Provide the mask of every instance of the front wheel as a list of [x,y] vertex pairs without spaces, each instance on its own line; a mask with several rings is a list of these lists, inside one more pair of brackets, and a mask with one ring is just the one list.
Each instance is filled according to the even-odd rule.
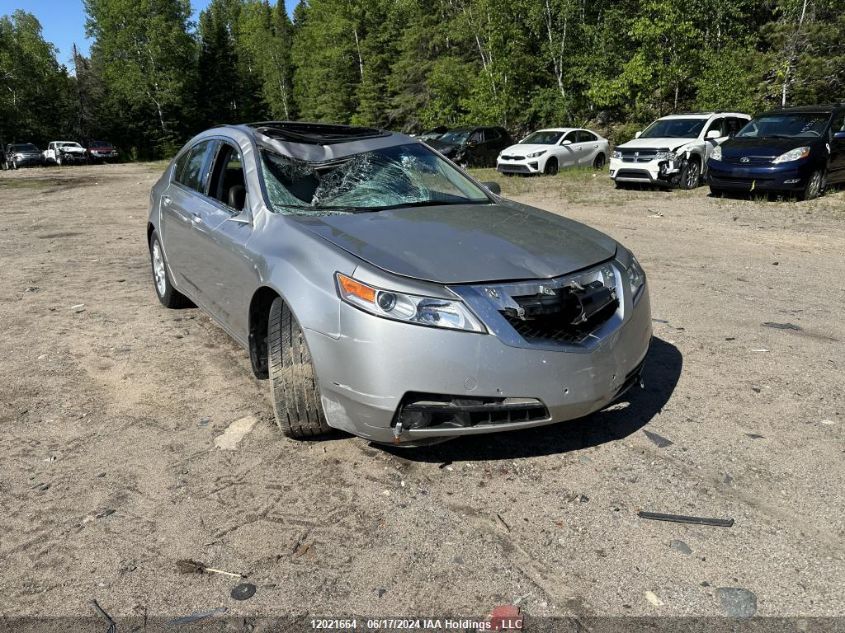
[[61,167],[63,164],[63,160],[61,156],[62,155],[58,155],[55,160],[57,165]]
[[271,305],[268,324],[269,370],[272,403],[274,408],[276,422],[284,435],[297,439],[305,439],[328,434],[332,431],[326,421],[321,402],[312,360],[302,330],[293,314],[281,298],[276,298]]
[[689,190],[698,187],[701,173],[699,161],[691,159],[687,161],[680,174],[680,188]]
[[558,162],[556,158],[553,157],[548,159],[545,165],[544,170],[544,174],[551,176],[557,175],[559,168]]
[[603,153],[599,153],[595,158],[593,162],[593,169],[601,169],[605,166],[606,162],[606,158]]
[[816,170],[810,177],[801,194],[801,198],[804,200],[810,200],[818,197],[822,192],[824,188],[824,170]]

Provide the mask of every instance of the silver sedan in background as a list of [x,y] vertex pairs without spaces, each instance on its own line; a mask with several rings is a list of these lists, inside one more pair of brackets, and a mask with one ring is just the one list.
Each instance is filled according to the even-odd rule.
[[174,308],[196,303],[249,352],[255,377],[269,380],[276,420],[286,436],[306,438],[341,429],[377,442],[418,445],[456,436],[528,428],[581,417],[608,405],[638,381],[651,338],[651,321],[646,277],[632,253],[605,234],[566,218],[500,198],[496,184],[481,184],[424,144],[406,136],[374,129],[318,124],[269,122],[214,128],[193,138],[174,158],[152,190],[147,233],[156,292],[162,304]]

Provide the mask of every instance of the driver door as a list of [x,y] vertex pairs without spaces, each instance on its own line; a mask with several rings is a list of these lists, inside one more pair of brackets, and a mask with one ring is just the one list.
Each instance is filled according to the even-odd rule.
[[[726,121],[724,117],[718,117],[711,122],[709,126],[707,126],[703,133],[705,149],[705,166],[714,148],[726,140],[729,136],[727,131]],[[718,131],[718,137],[714,138],[707,138],[711,131]]]
[[558,155],[558,163],[560,168],[573,166],[577,164],[578,156],[578,138],[576,130],[572,130],[565,135],[563,139],[559,142],[560,148]]

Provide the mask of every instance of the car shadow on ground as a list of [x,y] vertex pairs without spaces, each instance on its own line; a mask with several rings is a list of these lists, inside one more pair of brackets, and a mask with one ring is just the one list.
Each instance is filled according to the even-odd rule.
[[645,390],[635,386],[612,406],[580,419],[528,430],[462,437],[448,442],[426,447],[402,448],[385,445],[372,445],[401,458],[413,461],[437,463],[482,460],[500,460],[550,455],[588,448],[627,437],[643,427],[660,412],[673,393],[681,374],[683,358],[677,347],[659,338],[653,338],[643,373]]

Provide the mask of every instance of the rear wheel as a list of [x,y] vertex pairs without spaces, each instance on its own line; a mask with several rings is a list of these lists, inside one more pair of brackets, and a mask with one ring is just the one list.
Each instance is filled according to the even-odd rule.
[[606,158],[603,153],[599,153],[595,158],[593,162],[593,169],[601,169],[605,166],[606,162]]
[[162,247],[156,232],[154,231],[151,236],[150,241],[150,250],[151,262],[155,291],[160,301],[165,307],[173,309],[188,307],[192,305],[189,299],[177,291],[173,286],[169,277]]
[[269,371],[271,387],[271,396],[277,424],[286,436],[298,439],[305,439],[327,434],[332,431],[325,418],[316,381],[316,376],[310,354],[301,328],[290,310],[281,298],[276,298],[271,305],[268,325]]
[[810,177],[800,197],[804,200],[810,200],[816,198],[822,193],[824,186],[824,170],[816,170]]
[[551,176],[557,175],[559,168],[558,162],[556,158],[552,157],[547,160],[544,169],[544,174]]
[[697,159],[688,159],[680,174],[680,188],[685,189],[693,189],[699,186],[700,177],[701,173],[700,164]]

